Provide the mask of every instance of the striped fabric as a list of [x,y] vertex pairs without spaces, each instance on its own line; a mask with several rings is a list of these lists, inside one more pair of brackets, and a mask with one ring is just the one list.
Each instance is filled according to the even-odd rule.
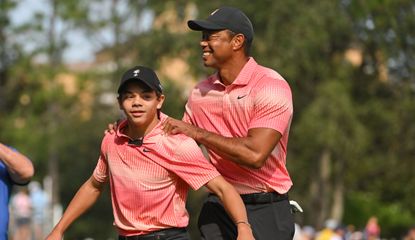
[[221,83],[216,73],[200,83],[191,91],[183,120],[209,131],[228,137],[245,137],[250,128],[269,128],[274,129],[281,133],[282,137],[263,167],[256,170],[241,166],[226,160],[212,151],[209,151],[210,160],[218,170],[237,190],[240,194],[244,194],[274,190],[280,193],[285,193],[291,188],[292,182],[286,168],[286,160],[288,136],[293,113],[292,97],[290,88],[287,82],[274,70],[258,65],[251,57],[234,82],[229,87]]
[[[194,189],[198,189],[212,179],[220,175],[215,168],[206,160],[195,141],[183,135],[162,136],[161,122],[148,134],[144,137],[142,146],[128,145],[129,138],[122,132],[128,122],[122,122],[116,134],[108,134],[104,137],[101,148],[101,154],[93,175],[97,181],[104,182],[110,180],[112,204],[114,216],[114,223],[120,234],[125,236],[146,234],[152,231],[173,227],[186,227],[188,223],[188,214],[185,208],[185,203],[189,186]],[[162,120],[167,117],[163,113]]]

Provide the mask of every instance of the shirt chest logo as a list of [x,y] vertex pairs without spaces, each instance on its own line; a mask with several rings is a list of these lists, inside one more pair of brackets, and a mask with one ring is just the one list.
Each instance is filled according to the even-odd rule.
[[243,98],[247,96],[247,94],[242,94],[244,95],[238,95],[237,98],[238,100]]

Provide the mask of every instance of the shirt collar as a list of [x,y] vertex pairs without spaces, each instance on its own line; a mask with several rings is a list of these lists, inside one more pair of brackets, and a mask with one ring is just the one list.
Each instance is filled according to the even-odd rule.
[[257,63],[254,59],[253,57],[250,57],[248,61],[244,66],[233,83],[231,84],[234,85],[247,85],[252,77],[254,71],[258,64]]
[[[162,127],[161,129],[162,123],[168,116],[160,111],[160,120],[158,124],[146,135],[143,138],[143,144],[153,144],[158,142],[158,137],[159,135],[160,137],[163,132]],[[126,135],[123,131],[123,129],[127,127],[128,123],[128,122],[127,118],[120,123],[118,129],[117,127],[116,136],[119,137],[123,138],[132,139]]]
[[[244,66],[238,75],[235,80],[231,85],[247,85],[252,76],[253,73],[258,64],[257,63],[254,59],[253,57],[249,57],[249,59],[247,63]],[[213,78],[213,83],[215,84],[219,84],[223,85],[223,84],[220,80],[218,72],[217,72],[212,76]]]

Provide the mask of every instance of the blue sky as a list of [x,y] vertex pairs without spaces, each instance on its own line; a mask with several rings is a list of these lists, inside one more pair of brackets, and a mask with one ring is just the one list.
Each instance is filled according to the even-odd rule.
[[[70,44],[69,48],[64,52],[64,62],[72,62],[89,61],[93,60],[94,50],[91,42],[87,41],[86,37],[82,33],[74,31],[69,34],[65,34]],[[47,0],[21,0],[17,2],[17,7],[11,12],[10,17],[13,24],[18,25],[23,24],[31,20],[36,12],[40,12],[47,13],[50,9]],[[29,42],[25,44],[27,49],[34,47]],[[59,24],[58,27],[59,30]]]
[[[78,62],[92,61],[94,57],[94,52],[98,51],[103,46],[109,45],[115,40],[108,29],[103,29],[102,31],[98,32],[93,36],[86,36],[85,33],[79,30],[72,30],[64,34],[69,46],[63,54],[64,61],[69,63]],[[14,10],[9,14],[13,25],[20,25],[31,21],[35,13],[41,12],[48,17],[51,10],[49,0],[20,0]],[[152,12],[145,9],[142,16],[132,16],[121,26],[130,33],[138,34],[149,29],[153,18]],[[111,1],[105,0],[91,5],[93,10],[91,11],[94,16],[90,16],[94,19],[104,18],[110,15],[111,7]],[[35,49],[37,44],[47,40],[43,34],[40,38],[35,36],[25,36],[21,37],[20,41],[23,41],[25,48],[29,51]],[[120,1],[116,7],[119,14],[123,14],[126,12],[130,11],[129,6],[126,1]],[[57,32],[62,31],[63,25],[57,21]],[[120,37],[123,40],[124,35]]]

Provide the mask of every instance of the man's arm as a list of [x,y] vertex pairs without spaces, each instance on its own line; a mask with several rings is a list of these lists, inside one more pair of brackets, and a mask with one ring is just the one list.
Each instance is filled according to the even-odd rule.
[[15,183],[20,184],[25,184],[30,181],[34,174],[34,167],[31,161],[24,155],[16,151],[15,151],[1,143],[0,144],[0,159],[6,166],[8,172],[11,178]]
[[99,182],[95,180],[95,179],[92,175],[81,187],[71,201],[57,225],[56,225],[46,239],[47,240],[61,240],[64,233],[69,226],[80,216],[94,204],[97,200],[103,190],[104,183]]
[[248,221],[247,215],[246,211],[245,206],[240,196],[233,187],[233,186],[226,181],[222,176],[218,176],[207,183],[206,186],[211,191],[219,197],[222,202],[224,207],[228,214],[236,225],[238,230],[238,240],[250,240],[254,239],[251,227]]
[[164,128],[162,129],[169,134],[175,134],[182,133],[192,138],[200,144],[202,144],[226,159],[228,159],[238,164],[253,168],[261,168],[265,163],[269,155],[273,150],[281,137],[281,133],[273,129],[267,128],[256,128],[250,129],[245,137],[226,137],[207,131],[203,129],[173,118],[168,118],[163,123]]

